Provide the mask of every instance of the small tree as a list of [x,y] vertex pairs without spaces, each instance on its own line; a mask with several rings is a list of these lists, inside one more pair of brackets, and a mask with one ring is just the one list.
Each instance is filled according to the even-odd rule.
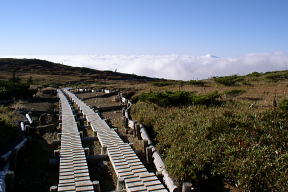
[[27,80],[28,85],[29,84],[32,84],[33,83],[33,79],[31,75]]

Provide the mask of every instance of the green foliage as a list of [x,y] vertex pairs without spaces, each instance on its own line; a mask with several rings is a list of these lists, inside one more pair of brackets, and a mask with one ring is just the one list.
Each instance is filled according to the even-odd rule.
[[33,79],[31,75],[27,80],[28,85],[29,84],[32,84],[33,83]]
[[288,79],[288,71],[282,71],[278,72],[269,72],[265,74],[265,78],[272,81],[276,82],[280,80],[283,80]]
[[264,73],[255,72],[253,72],[249,74],[246,76],[255,77],[259,77]]
[[205,86],[205,82],[200,80],[192,80],[188,81],[188,85],[189,84],[197,86]]
[[279,104],[279,108],[282,108],[280,109],[284,110],[288,111],[288,99],[283,99]]
[[17,117],[9,108],[0,106],[0,152],[5,150],[7,146],[8,146],[10,142],[18,138],[20,134],[20,132],[19,127],[18,129],[16,124],[15,126],[15,121],[19,119]]
[[65,85],[63,83],[59,82],[52,81],[50,82],[45,81],[43,85],[41,86],[46,87],[53,87],[58,88],[63,85]]
[[33,90],[29,89],[30,85],[25,83],[16,82],[12,81],[1,81],[0,79],[0,100],[6,99],[10,99],[14,98],[18,99],[19,98],[28,98],[34,96],[32,95],[36,93],[36,90]]
[[155,92],[143,93],[140,95],[138,97],[140,101],[150,102],[158,105],[167,107],[168,106],[173,106],[192,105],[196,105],[198,104],[207,105],[219,104],[219,100],[218,100],[221,96],[218,92],[214,92],[204,95],[195,95],[197,94],[193,92],[177,91],[173,92],[169,91],[170,92]]
[[19,133],[16,127],[15,127],[10,124],[9,124],[5,121],[1,119],[0,120],[0,152],[5,150],[5,148],[10,144],[8,143],[18,138]]
[[228,90],[224,92],[225,95],[231,97],[235,97],[240,95],[246,92],[245,90],[241,89],[231,89],[233,90]]
[[[255,113],[248,108],[241,108],[241,104],[228,104],[221,107],[206,107],[201,105],[178,108],[175,107],[165,108],[152,104],[139,102],[132,107],[132,117],[153,128],[156,134],[155,141],[160,152],[165,160],[166,167],[171,175],[178,181],[191,181],[196,186],[201,183],[210,178],[222,176],[224,180],[232,185],[237,185],[240,191],[286,191],[288,187],[288,177],[287,173],[288,169],[288,124],[287,120],[288,116],[287,112],[276,110]],[[236,108],[240,110],[232,110]]]
[[166,86],[178,84],[177,83],[176,81],[155,81],[157,82],[152,82],[152,85],[160,87]]
[[218,83],[221,84],[225,85],[226,86],[230,86],[237,85],[235,84],[244,80],[244,78],[242,77],[237,75],[233,75],[231,76],[215,77],[213,77],[213,80]]

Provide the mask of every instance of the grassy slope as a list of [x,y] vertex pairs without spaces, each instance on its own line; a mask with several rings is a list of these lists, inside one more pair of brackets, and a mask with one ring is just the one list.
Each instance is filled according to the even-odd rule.
[[201,94],[206,94],[213,91],[217,91],[223,94],[221,100],[224,105],[207,107],[202,105],[195,106],[163,107],[147,102],[137,102],[132,109],[133,117],[148,126],[150,130],[154,135],[157,146],[165,160],[166,167],[175,179],[179,181],[191,181],[197,186],[203,185],[217,177],[221,179],[240,190],[264,191],[269,190],[284,191],[288,189],[287,180],[288,162],[288,131],[287,112],[278,108],[280,101],[288,97],[288,71],[242,76],[242,80],[231,86],[227,86],[217,83],[213,80],[205,80],[205,86],[197,86],[184,82],[176,81],[165,86],[157,84],[147,85],[142,85],[140,92],[179,91],[192,91]]
[[[155,134],[155,141],[158,142],[157,146],[165,159],[166,166],[175,179],[181,181],[191,181],[196,184],[204,183],[211,178],[219,175],[232,185],[245,190],[268,190],[275,189],[280,191],[288,188],[286,181],[288,148],[287,129],[287,116],[276,107],[283,98],[287,98],[288,91],[288,84],[287,71],[261,74],[254,74],[243,77],[242,80],[231,86],[227,86],[217,83],[213,80],[204,80],[204,86],[200,83],[176,81],[166,81],[162,83],[155,79],[156,83],[150,78],[111,72],[102,72],[95,70],[71,67],[39,60],[0,59],[0,79],[6,79],[11,78],[12,72],[16,70],[17,76],[23,79],[27,79],[32,75],[34,84],[51,84],[60,83],[64,85],[117,88],[134,92],[139,95],[143,92],[174,91],[191,91],[204,94],[214,91],[222,93],[222,101],[227,104],[207,108],[203,106],[161,107],[151,103],[139,102],[133,107],[133,117],[143,122],[151,128]],[[224,93],[235,89],[244,90],[237,96]],[[282,129],[279,133],[278,129]]]

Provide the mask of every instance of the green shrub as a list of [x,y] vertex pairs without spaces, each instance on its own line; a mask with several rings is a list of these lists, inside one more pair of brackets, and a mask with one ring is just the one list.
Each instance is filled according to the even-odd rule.
[[12,110],[7,107],[0,106],[0,153],[4,151],[9,145],[12,141],[14,141],[18,139],[20,135],[20,129],[17,127],[20,126],[16,124],[16,121],[20,119],[19,118]]
[[18,99],[19,98],[28,98],[33,96],[37,91],[32,89],[29,89],[30,85],[25,83],[16,82],[12,81],[6,81],[0,80],[0,100],[6,99],[10,99],[14,98]]
[[200,80],[192,80],[188,81],[188,85],[189,84],[197,86],[205,86],[205,82]]
[[279,104],[279,108],[282,108],[280,109],[284,110],[288,111],[288,99],[283,99]]
[[157,82],[152,82],[152,85],[160,87],[172,85],[177,84],[177,82],[173,81],[155,81]]
[[16,140],[18,138],[19,134],[19,130],[15,127],[5,121],[1,119],[0,120],[0,152],[2,152],[8,147],[10,142]]
[[[219,100],[218,99],[222,96],[217,92],[215,92],[209,93],[205,95],[197,95],[193,92],[178,91],[172,92],[168,91],[170,92],[155,92],[143,93],[137,97],[141,101],[150,102],[156,104],[160,106],[173,106],[194,105],[200,104],[204,105],[208,105],[219,104]],[[134,97],[133,102],[135,99]]]
[[132,107],[132,114],[133,118],[152,127],[156,134],[155,141],[160,152],[165,160],[166,167],[174,179],[178,181],[191,181],[196,187],[210,178],[221,177],[227,182],[237,187],[240,191],[286,191],[288,188],[288,177],[287,173],[288,169],[288,124],[287,120],[288,116],[287,112],[279,110],[273,110],[265,112],[257,113],[248,108],[244,108],[239,104],[233,104],[229,103],[220,107],[207,107],[199,105],[179,108],[175,107],[165,108],[152,104],[139,102]]
[[241,89],[235,89],[231,90],[228,90],[224,92],[225,95],[231,97],[235,97],[240,95],[246,92],[245,90]]
[[270,72],[266,73],[265,78],[272,81],[276,82],[280,80],[283,80],[288,79],[288,71],[283,71],[279,72]]
[[246,76],[255,77],[259,77],[264,73],[255,72],[253,72],[249,74]]
[[213,77],[213,80],[218,83],[221,84],[228,86],[232,86],[236,84],[238,82],[240,82],[244,80],[244,78],[240,76],[236,75],[233,75],[231,76],[217,77]]

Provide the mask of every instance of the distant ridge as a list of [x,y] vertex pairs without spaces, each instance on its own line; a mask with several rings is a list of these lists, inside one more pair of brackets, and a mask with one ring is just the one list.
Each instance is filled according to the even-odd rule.
[[93,80],[97,79],[108,80],[134,80],[145,81],[156,80],[156,78],[152,78],[144,76],[139,76],[132,74],[128,74],[110,71],[103,71],[82,67],[74,67],[57,63],[54,63],[49,61],[36,59],[26,59],[4,58],[0,58],[0,79],[4,79],[10,77],[13,72],[16,72],[18,76],[31,76],[38,75],[43,76],[43,75],[52,77],[54,76],[58,78],[63,76],[70,77],[81,77],[81,80]]

